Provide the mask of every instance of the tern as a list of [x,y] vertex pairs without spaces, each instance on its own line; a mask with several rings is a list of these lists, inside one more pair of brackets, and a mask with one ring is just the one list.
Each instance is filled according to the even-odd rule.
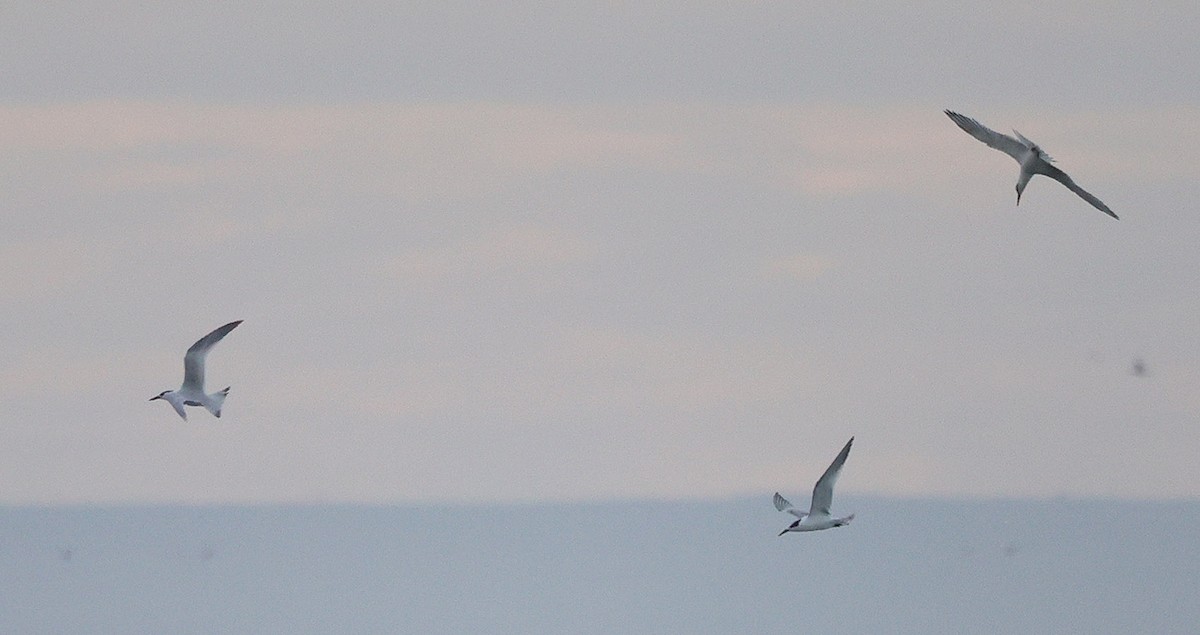
[[1055,179],[1096,208],[1114,218],[1119,218],[1110,208],[1097,198],[1077,185],[1066,173],[1051,164],[1054,160],[1037,145],[1015,130],[1016,138],[993,131],[975,120],[950,110],[944,110],[945,114],[963,130],[988,146],[1006,153],[1020,164],[1020,170],[1016,188],[1018,206],[1023,192],[1032,177],[1039,174]]
[[847,525],[854,519],[855,513],[845,517],[833,517],[830,512],[834,486],[851,448],[854,439],[852,436],[843,448],[814,486],[810,508],[806,513],[798,509],[776,491],[773,501],[776,508],[799,518],[778,535],[781,536],[789,532],[817,531]]
[[185,406],[202,406],[216,417],[220,417],[223,403],[231,387],[207,395],[204,390],[205,358],[212,347],[243,321],[237,320],[216,329],[195,342],[186,352],[184,360],[185,375],[181,387],[177,390],[166,390],[149,400],[167,400],[183,420],[187,420]]
[[1146,364],[1142,358],[1134,358],[1131,368],[1131,374],[1137,377],[1145,377],[1149,375]]

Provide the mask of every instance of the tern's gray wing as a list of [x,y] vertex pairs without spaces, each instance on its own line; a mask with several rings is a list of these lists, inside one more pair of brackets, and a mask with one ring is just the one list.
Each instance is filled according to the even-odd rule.
[[206,335],[192,345],[188,350],[185,356],[185,373],[182,390],[193,389],[202,392],[204,387],[204,374],[205,358],[210,348],[240,324],[243,320],[238,320],[220,327]]
[[786,499],[776,492],[773,501],[775,506],[778,511],[790,513],[798,518],[802,518],[807,515],[805,512],[798,510]]
[[952,111],[947,110],[943,112],[962,129],[990,147],[1004,152],[1021,163],[1024,153],[1028,151],[1028,146],[1010,136],[1002,134],[990,129],[973,119]]
[[852,436],[847,443],[814,486],[810,510],[810,514],[816,515],[820,514],[829,515],[833,494],[833,489],[842,468],[848,456],[854,438]]
[[1038,164],[1038,171],[1039,173],[1057,180],[1086,201],[1101,211],[1109,215],[1115,219],[1120,219],[1110,208],[1097,198],[1080,187],[1064,172],[1056,167],[1048,164]]

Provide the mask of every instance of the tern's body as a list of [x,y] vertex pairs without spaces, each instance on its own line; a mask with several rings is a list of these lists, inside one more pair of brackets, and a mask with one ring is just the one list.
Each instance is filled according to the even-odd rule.
[[988,146],[1006,153],[1021,165],[1016,186],[1018,206],[1022,194],[1031,178],[1039,174],[1055,179],[1096,208],[1116,219],[1117,215],[1100,200],[1081,188],[1063,171],[1052,165],[1053,159],[1036,144],[1014,130],[1017,138],[1002,134],[988,128],[975,120],[947,109],[944,113],[963,130]]
[[850,439],[814,486],[810,508],[807,512],[799,510],[777,492],[774,496],[774,504],[777,510],[787,512],[799,518],[779,534],[781,536],[786,533],[822,530],[847,525],[855,518],[854,513],[844,517],[834,517],[830,512],[834,485],[847,458],[854,439]]
[[226,324],[211,332],[193,344],[188,350],[185,356],[185,377],[180,389],[164,391],[150,400],[162,399],[169,402],[182,419],[187,420],[185,406],[202,406],[215,416],[220,417],[223,403],[230,389],[229,387],[211,394],[204,392],[205,359],[211,347],[240,324],[241,320]]

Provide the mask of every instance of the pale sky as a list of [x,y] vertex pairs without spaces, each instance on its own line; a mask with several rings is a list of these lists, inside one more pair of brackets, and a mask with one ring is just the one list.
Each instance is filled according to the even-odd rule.
[[[799,500],[849,436],[858,438],[838,487],[859,494],[983,497],[1045,496],[1195,498],[1200,495],[1200,333],[1200,213],[1200,85],[1190,79],[1200,62],[1200,9],[1195,3],[970,5],[680,3],[575,5],[415,3],[250,5],[26,2],[0,9],[0,177],[6,202],[0,228],[0,503],[529,501],[742,496],[783,490]],[[1036,178],[1015,207],[1016,163],[967,136],[940,112],[946,107],[1038,141],[1072,177],[1122,216],[1114,222],[1050,179]],[[233,386],[221,420],[193,408],[187,423],[151,396],[179,386],[183,351],[211,328],[245,319],[209,356],[209,390]],[[1129,373],[1135,357],[1147,361],[1147,378]]]

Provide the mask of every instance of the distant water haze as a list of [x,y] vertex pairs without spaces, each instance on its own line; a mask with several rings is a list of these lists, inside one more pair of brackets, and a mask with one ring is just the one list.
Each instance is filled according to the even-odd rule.
[[859,511],[856,522],[840,530],[778,536],[779,515],[768,496],[720,501],[474,506],[0,507],[0,629],[14,633],[134,632],[519,634],[556,633],[795,633],[799,622],[807,631],[912,634],[1059,634],[1193,633],[1200,622],[1200,503],[1079,500],[936,501],[839,495],[839,502]]

